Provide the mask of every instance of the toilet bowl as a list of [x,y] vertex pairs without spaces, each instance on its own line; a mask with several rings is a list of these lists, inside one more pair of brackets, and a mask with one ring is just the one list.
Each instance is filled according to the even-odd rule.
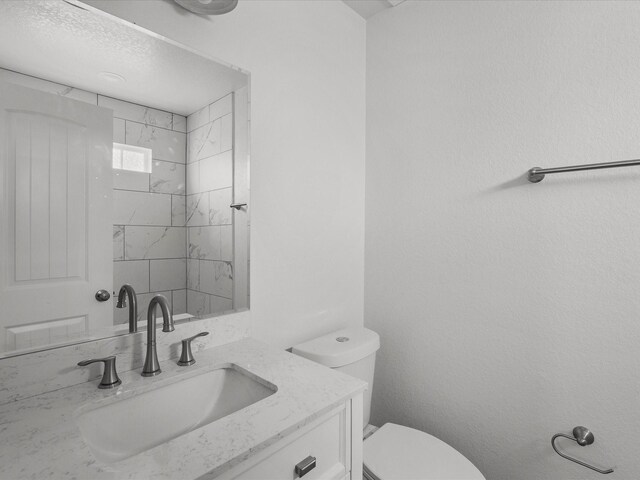
[[[409,427],[388,423],[377,430],[364,441],[363,454],[363,470],[365,480],[485,480],[485,478],[469,460],[451,446],[431,435]],[[293,347],[291,352],[369,382],[369,388],[364,392],[363,407],[363,425],[367,427],[370,417],[371,394],[375,365],[375,357],[380,345],[378,334],[366,328],[346,328],[311,340]]]
[[386,423],[364,442],[364,462],[363,469],[365,479],[370,480],[469,480],[485,480],[483,476],[469,460],[452,447],[433,436],[421,431],[411,428],[390,423]]

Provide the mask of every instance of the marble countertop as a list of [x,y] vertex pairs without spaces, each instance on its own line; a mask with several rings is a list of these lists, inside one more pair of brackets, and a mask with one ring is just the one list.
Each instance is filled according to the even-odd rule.
[[[159,363],[163,371],[159,376],[146,378],[137,370],[121,373],[122,385],[114,390],[98,390],[97,380],[43,394],[0,406],[0,479],[120,479],[153,478],[161,479],[196,478],[207,473],[220,474],[317,418],[366,388],[366,383],[252,339],[245,339],[196,353],[197,363],[190,367],[178,367],[174,359]],[[277,392],[254,404],[156,447],[119,462],[104,464],[96,459],[84,441],[75,420],[78,411],[87,409],[87,404],[102,404],[106,398],[118,398],[128,392],[159,387],[227,363],[233,363],[277,386]],[[189,408],[185,405],[174,405],[170,408]]]

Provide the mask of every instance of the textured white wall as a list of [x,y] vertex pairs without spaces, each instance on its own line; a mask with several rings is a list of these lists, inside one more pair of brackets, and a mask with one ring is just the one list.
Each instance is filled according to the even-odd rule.
[[528,168],[629,159],[640,157],[640,3],[589,2],[406,2],[369,20],[367,28],[367,119],[365,324],[382,335],[374,390],[373,421],[394,421],[424,429],[457,447],[483,471],[488,480],[597,479],[601,475],[559,458],[550,448],[551,435],[581,424],[595,431],[596,444],[582,449],[561,443],[567,450],[602,467],[618,466],[611,479],[640,479],[640,456],[636,432],[640,419],[640,168],[551,176],[535,186],[522,178]]
[[340,1],[240,1],[234,12],[218,17],[202,17],[187,12],[170,1],[91,0],[87,3],[251,72],[251,197],[251,317],[254,337],[284,347],[343,326],[361,325],[363,320],[365,95],[365,21]]

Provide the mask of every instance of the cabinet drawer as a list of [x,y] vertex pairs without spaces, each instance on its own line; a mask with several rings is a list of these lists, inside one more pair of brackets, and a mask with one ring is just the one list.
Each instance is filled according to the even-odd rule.
[[304,480],[333,480],[343,479],[348,472],[346,464],[345,412],[342,410],[321,423],[302,435],[292,440],[271,454],[271,455],[235,477],[239,480],[293,480],[299,478],[295,471],[295,465],[310,456],[315,457],[317,466],[303,476]]

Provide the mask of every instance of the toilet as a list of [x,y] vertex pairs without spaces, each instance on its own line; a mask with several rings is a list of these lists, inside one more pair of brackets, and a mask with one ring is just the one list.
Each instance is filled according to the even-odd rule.
[[[404,426],[387,423],[365,439],[363,448],[364,476],[365,480],[486,480],[477,468],[465,457],[452,447],[433,436],[421,431]],[[369,426],[372,386],[376,353],[380,345],[379,334],[365,328],[346,328],[311,340],[293,347],[292,352],[298,355],[368,382],[370,387],[364,392],[364,421],[365,431],[372,431],[375,427]]]

